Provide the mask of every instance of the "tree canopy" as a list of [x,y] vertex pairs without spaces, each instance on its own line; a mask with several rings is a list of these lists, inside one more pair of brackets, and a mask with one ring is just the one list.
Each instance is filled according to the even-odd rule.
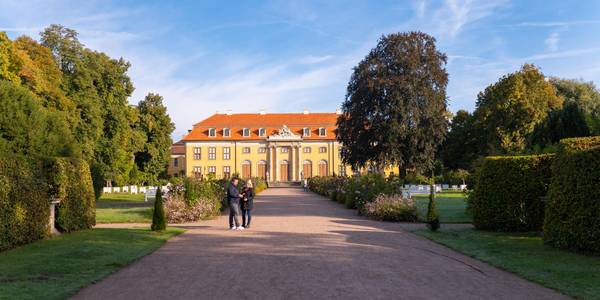
[[437,50],[434,38],[422,32],[409,32],[392,34],[381,37],[376,47],[355,67],[347,88],[347,95],[342,107],[342,113],[338,120],[338,139],[342,144],[342,158],[345,163],[355,166],[375,165],[379,170],[388,165],[398,165],[402,171],[409,167],[425,169],[432,167],[435,152],[443,140],[448,124],[447,118],[446,87],[449,79],[445,67],[447,59],[446,55]]

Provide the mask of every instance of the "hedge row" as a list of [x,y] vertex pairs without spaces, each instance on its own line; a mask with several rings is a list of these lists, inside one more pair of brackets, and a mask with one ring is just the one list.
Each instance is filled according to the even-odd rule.
[[544,233],[543,237],[545,242],[555,247],[584,252],[600,253],[600,137],[593,137],[589,138],[578,138],[561,140],[558,154],[552,167],[552,181],[548,195],[549,201],[544,226]]
[[530,156],[488,157],[476,173],[476,183],[473,191],[469,196],[469,209],[472,214],[474,227],[481,229],[499,231],[541,231],[544,220],[544,211],[545,207],[544,198],[547,192],[551,176],[550,168],[554,155],[537,155]]
[[35,241],[49,236],[49,217],[48,192],[43,181],[43,174],[38,170],[41,170],[41,165],[33,164],[23,158],[0,158],[0,251]]

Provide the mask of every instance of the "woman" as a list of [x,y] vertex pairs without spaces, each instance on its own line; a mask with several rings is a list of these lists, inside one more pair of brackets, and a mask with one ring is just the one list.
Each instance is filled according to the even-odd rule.
[[242,226],[247,229],[250,228],[251,218],[251,211],[253,208],[253,201],[254,195],[253,184],[251,180],[248,180],[245,185],[243,189],[244,198],[241,203],[242,217]]

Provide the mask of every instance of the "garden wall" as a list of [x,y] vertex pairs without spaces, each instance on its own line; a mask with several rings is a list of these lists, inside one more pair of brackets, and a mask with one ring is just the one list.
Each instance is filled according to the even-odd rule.
[[537,155],[535,156],[521,156],[487,157],[476,173],[475,186],[468,199],[469,209],[473,217],[473,223],[476,228],[481,229],[499,231],[541,231],[543,225],[545,204],[543,199],[547,192],[551,175],[550,168],[554,155]]

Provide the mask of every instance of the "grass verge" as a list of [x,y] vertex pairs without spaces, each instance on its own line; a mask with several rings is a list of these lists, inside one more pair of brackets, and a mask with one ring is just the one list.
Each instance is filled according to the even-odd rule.
[[465,254],[543,285],[579,299],[600,299],[600,257],[583,255],[553,248],[543,244],[541,237],[535,234],[486,232],[472,229],[462,229],[458,230],[442,230],[438,232],[431,232],[427,230],[418,230],[414,232]]
[[[467,204],[465,195],[461,192],[443,192],[436,195],[437,206],[440,218],[440,222],[445,223],[471,223],[472,219],[466,212]],[[414,195],[415,200],[416,198],[419,215],[422,220],[427,216],[427,208],[429,200],[429,195]]]
[[183,230],[170,228],[164,232],[154,232],[142,229],[91,229],[58,236],[54,238],[37,242],[4,252],[0,253],[0,299],[64,299],[74,294],[82,288],[108,275],[157,249],[173,236],[183,232]]
[[152,211],[154,202],[154,198],[144,203],[144,194],[103,194],[96,204],[96,223],[150,223],[152,219]]

